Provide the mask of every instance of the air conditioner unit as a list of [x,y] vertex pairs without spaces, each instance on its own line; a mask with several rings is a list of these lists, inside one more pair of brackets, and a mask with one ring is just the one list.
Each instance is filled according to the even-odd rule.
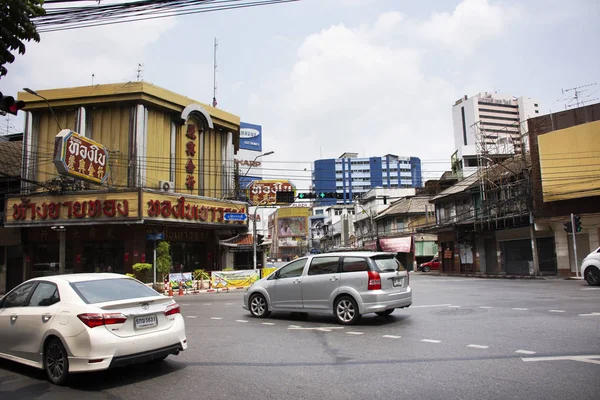
[[174,182],[170,181],[159,181],[159,189],[166,192],[174,192],[174,188],[175,188]]

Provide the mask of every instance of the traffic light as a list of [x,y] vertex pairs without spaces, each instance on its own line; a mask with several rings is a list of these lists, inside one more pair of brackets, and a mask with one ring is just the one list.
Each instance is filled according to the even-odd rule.
[[265,235],[257,234],[257,245],[259,246],[263,244],[264,240],[264,236]]
[[572,224],[570,221],[568,222],[563,223],[564,227],[564,229],[567,233],[571,233],[573,232],[572,228]]
[[289,203],[294,203],[295,199],[295,196],[293,191],[277,191],[276,194],[276,202],[279,203],[286,203],[291,204]]
[[577,232],[581,232],[582,230],[581,221],[581,217],[577,215],[575,215],[573,216],[574,222],[574,231]]
[[14,97],[10,96],[4,96],[0,91],[0,114],[4,116],[7,112],[14,115],[17,115],[18,111],[25,107],[25,101],[15,101]]
[[304,193],[299,193],[297,197],[297,198],[302,200],[305,199],[312,199],[316,197],[316,194],[313,192],[308,192]]

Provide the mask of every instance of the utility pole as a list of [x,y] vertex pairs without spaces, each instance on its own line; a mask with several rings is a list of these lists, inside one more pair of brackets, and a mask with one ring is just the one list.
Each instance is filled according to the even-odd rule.
[[212,106],[215,107],[217,106],[217,98],[216,100],[217,92],[217,82],[216,78],[217,74],[217,51],[218,45],[217,38],[214,38],[214,61],[213,82],[213,97]]
[[579,278],[578,256],[577,254],[576,233],[576,228],[574,215],[575,214],[571,213],[571,224],[572,230],[571,228],[572,234],[572,238],[574,254],[575,266],[576,277]]

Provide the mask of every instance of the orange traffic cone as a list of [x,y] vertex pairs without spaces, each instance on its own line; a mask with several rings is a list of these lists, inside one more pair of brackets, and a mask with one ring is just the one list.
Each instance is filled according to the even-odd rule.
[[173,295],[173,289],[171,284],[169,281],[169,286],[168,295],[171,297],[173,297],[174,293]]
[[182,283],[180,280],[179,285],[179,296],[183,296],[184,295]]

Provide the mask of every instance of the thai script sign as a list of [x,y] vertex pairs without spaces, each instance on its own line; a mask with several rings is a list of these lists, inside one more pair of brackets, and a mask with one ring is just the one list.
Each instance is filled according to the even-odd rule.
[[108,151],[103,145],[76,133],[68,129],[63,129],[55,138],[54,163],[59,173],[99,184],[104,183],[108,176]]
[[179,220],[183,222],[194,221],[212,223],[237,224],[245,224],[245,221],[225,221],[224,216],[227,213],[241,213],[246,214],[246,209],[244,205],[238,205],[232,204],[228,207],[221,206],[224,203],[210,203],[199,199],[187,198],[183,196],[175,197],[149,193],[144,193],[143,202],[146,208],[144,217],[172,220]]
[[[295,187],[289,180],[259,180],[251,182],[247,189],[247,197],[252,205],[273,205],[278,204],[276,201],[276,193],[279,191],[293,191],[295,197],[296,191]],[[288,203],[280,203],[286,205]]]

